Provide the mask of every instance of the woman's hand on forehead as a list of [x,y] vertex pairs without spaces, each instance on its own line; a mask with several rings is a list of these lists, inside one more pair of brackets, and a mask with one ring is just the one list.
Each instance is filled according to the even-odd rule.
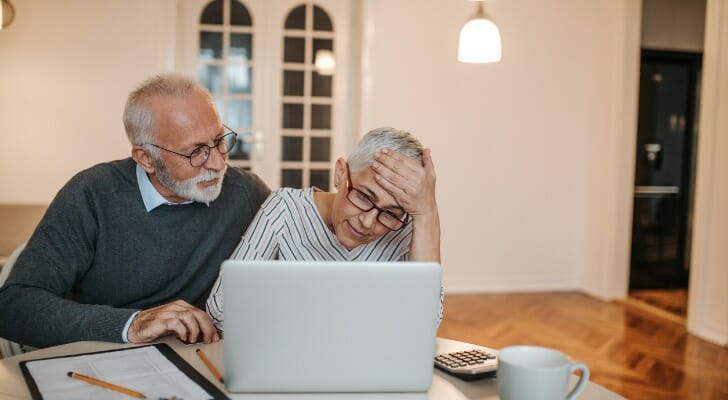
[[374,161],[372,167],[375,173],[375,180],[381,187],[394,197],[395,201],[409,214],[415,218],[419,215],[427,214],[432,211],[436,212],[435,189],[436,176],[429,149],[424,150],[421,162],[392,149],[384,149],[374,154]]

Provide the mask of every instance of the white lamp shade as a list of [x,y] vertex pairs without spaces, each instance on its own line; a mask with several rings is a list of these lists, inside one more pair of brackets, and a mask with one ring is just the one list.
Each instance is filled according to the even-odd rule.
[[475,18],[468,21],[463,27],[460,32],[459,42],[458,61],[466,63],[487,63],[500,61],[501,57],[501,39],[499,29],[492,21],[486,18]]
[[322,49],[317,51],[315,57],[315,62],[314,60],[316,71],[321,75],[333,75],[336,67],[336,63],[335,59],[334,54],[331,50]]

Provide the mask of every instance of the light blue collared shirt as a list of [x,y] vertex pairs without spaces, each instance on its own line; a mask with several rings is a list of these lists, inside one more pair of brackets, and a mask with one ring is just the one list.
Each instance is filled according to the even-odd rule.
[[192,203],[193,201],[178,203],[171,202],[164,198],[151,183],[149,177],[144,169],[137,164],[136,167],[136,174],[139,188],[146,211],[149,212],[162,205],[175,205]]
[[[146,211],[149,212],[162,205],[175,205],[192,203],[194,201],[190,201],[182,203],[173,203],[164,198],[156,189],[152,184],[145,170],[137,164],[136,167],[136,174],[138,185]],[[138,310],[129,318],[122,331],[122,340],[126,343],[128,343],[128,331],[134,318],[139,312]]]

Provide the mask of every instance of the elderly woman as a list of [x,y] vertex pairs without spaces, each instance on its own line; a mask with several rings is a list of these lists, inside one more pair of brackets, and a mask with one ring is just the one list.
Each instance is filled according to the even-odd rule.
[[[335,192],[326,192],[314,187],[306,189],[282,188],[273,192],[263,204],[231,258],[250,260],[272,260],[399,261],[427,261],[440,262],[440,228],[438,211],[435,199],[435,173],[429,149],[424,149],[421,143],[409,133],[398,129],[386,127],[373,130],[365,135],[347,160],[340,158],[336,161],[334,173]],[[222,330],[223,312],[221,280],[219,276],[207,301],[207,311],[218,329]]]

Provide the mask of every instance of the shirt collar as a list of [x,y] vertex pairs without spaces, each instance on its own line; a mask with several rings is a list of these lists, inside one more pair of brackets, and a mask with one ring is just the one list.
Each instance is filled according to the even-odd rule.
[[191,201],[180,203],[176,203],[170,202],[161,195],[152,184],[145,170],[137,164],[136,167],[136,175],[139,188],[147,213],[162,205],[176,205],[193,203]]

